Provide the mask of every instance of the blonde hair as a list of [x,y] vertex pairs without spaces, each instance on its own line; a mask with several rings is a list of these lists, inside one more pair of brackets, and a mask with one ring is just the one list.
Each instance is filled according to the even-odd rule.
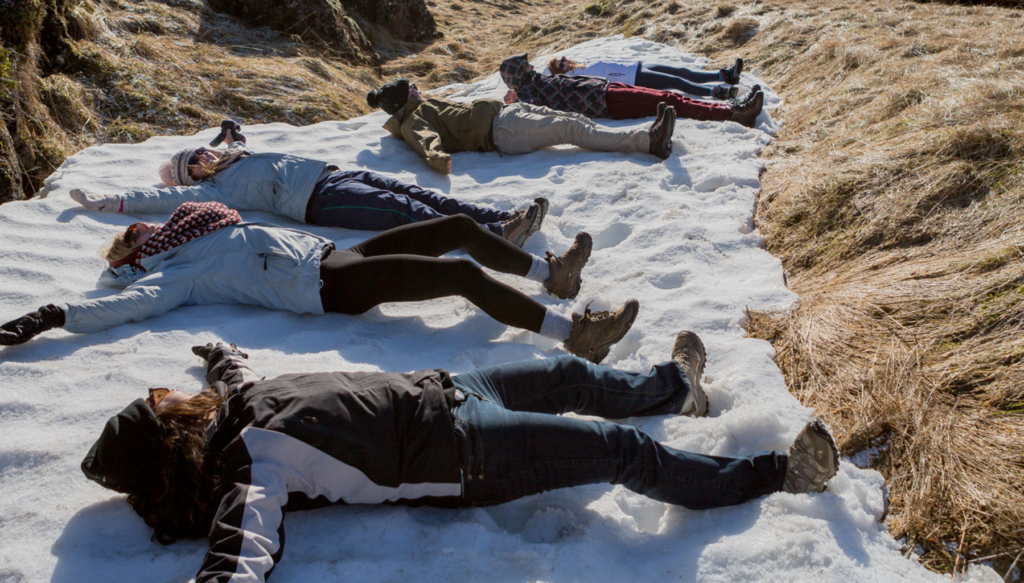
[[129,245],[126,241],[127,228],[114,236],[110,243],[100,249],[100,256],[105,260],[109,262],[115,262],[123,259],[132,253],[139,245],[133,246]]
[[585,68],[586,65],[565,57],[566,65],[566,70],[562,71],[558,71],[557,63],[562,57],[556,57],[551,58],[548,64],[548,67],[553,74],[566,74],[578,68]]

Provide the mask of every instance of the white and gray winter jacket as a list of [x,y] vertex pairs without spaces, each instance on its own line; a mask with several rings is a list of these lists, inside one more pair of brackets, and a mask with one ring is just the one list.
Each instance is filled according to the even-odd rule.
[[277,153],[256,153],[242,157],[226,168],[190,187],[171,187],[159,189],[138,189],[122,194],[123,212],[133,214],[171,212],[185,202],[220,202],[235,210],[258,210],[286,216],[300,222],[305,222],[305,211],[317,181],[327,166],[326,162]]
[[209,355],[207,381],[226,383],[228,397],[209,429],[204,464],[219,476],[214,496],[219,502],[210,532],[210,547],[195,582],[264,582],[282,556],[284,540],[283,521],[285,512],[334,504],[426,504],[449,507],[459,505],[463,491],[452,417],[443,387],[444,371],[425,370],[408,374],[386,373],[332,373],[290,374],[262,381],[232,349],[220,346]]
[[67,314],[64,329],[73,332],[91,332],[165,313],[180,305],[202,305],[228,303],[250,304],[299,313],[324,314],[320,294],[320,265],[325,246],[333,243],[327,239],[302,231],[252,223],[239,223],[204,235],[165,252],[141,260],[144,271],[130,265],[107,270],[103,278],[105,283],[125,288],[115,295],[61,305]]

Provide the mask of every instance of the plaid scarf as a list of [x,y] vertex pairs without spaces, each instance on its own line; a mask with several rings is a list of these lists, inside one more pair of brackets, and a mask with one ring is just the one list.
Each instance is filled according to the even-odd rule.
[[169,218],[143,245],[133,263],[140,267],[141,259],[164,252],[221,228],[239,223],[241,218],[238,212],[227,207],[223,203],[211,202],[200,203],[194,202],[187,202],[180,205]]

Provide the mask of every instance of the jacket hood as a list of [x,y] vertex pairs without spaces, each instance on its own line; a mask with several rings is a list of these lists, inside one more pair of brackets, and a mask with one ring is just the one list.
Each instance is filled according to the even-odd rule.
[[518,87],[527,81],[530,73],[529,66],[528,55],[525,53],[507,59],[501,64],[499,70],[502,80],[509,88],[514,89]]

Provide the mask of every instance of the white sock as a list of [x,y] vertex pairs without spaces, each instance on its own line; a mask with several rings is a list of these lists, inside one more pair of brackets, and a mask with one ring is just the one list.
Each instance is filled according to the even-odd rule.
[[548,308],[541,326],[540,334],[545,337],[561,341],[565,341],[569,338],[572,328],[572,319],[555,312]]
[[550,270],[548,260],[534,255],[532,258],[532,264],[529,271],[524,278],[534,281],[543,283],[550,278]]

